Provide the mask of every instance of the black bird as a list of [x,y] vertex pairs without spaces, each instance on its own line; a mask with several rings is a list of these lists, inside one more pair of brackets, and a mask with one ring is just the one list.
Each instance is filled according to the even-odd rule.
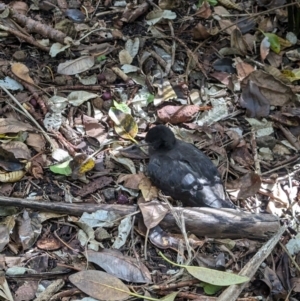
[[183,206],[223,208],[236,208],[231,202],[225,199],[224,189],[222,183],[219,173],[216,167],[209,158],[193,145],[180,140],[176,139],[172,131],[167,127],[163,125],[157,125],[149,130],[145,138],[146,143],[149,144],[149,153],[150,159],[148,167],[148,174],[154,185],[161,189],[165,194],[170,196],[175,199],[182,201]]

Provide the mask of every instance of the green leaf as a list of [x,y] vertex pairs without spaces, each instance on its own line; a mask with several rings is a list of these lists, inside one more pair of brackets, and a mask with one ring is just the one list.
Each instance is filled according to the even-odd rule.
[[160,251],[159,254],[163,259],[172,264],[179,267],[184,268],[193,276],[197,279],[198,279],[204,282],[219,286],[227,286],[235,284],[238,284],[246,282],[251,280],[248,277],[244,276],[237,275],[232,273],[224,272],[210,269],[201,267],[189,266],[177,264],[173,262],[163,255]]
[[268,39],[270,43],[270,47],[274,52],[278,54],[280,51],[281,50],[279,37],[275,34],[271,33],[263,33]]
[[71,175],[72,171],[69,165],[69,164],[71,160],[68,161],[54,165],[53,165],[49,167],[52,172],[56,174],[60,174],[68,176]]
[[202,282],[200,285],[204,290],[207,295],[213,295],[215,294],[223,288],[222,286],[218,286],[207,283]]
[[127,105],[126,103],[119,103],[114,100],[114,107],[119,110],[125,113],[126,114],[132,115],[131,114],[131,110]]
[[150,105],[148,104],[153,103],[155,96],[153,94],[149,94],[148,98],[147,99],[147,105]]
[[106,56],[104,55],[100,55],[102,56],[98,56],[96,59],[97,62],[100,62],[106,60]]
[[195,278],[207,283],[218,286],[227,286],[235,284],[238,284],[246,282],[250,280],[248,277],[244,276],[237,275],[232,273],[215,270],[202,267],[188,266],[184,266],[189,273]]
[[197,6],[197,8],[200,8],[204,2],[206,2],[210,4],[211,6],[215,6],[219,3],[218,2],[217,0],[205,0],[207,1],[203,0],[199,0]]
[[207,1],[210,5],[215,6],[219,3],[218,2],[217,0],[207,0]]

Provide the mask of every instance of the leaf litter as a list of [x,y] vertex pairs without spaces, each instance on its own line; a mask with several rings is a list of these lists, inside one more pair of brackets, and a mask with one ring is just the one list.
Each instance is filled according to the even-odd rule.
[[[1,55],[0,87],[3,93],[0,103],[0,198],[2,217],[0,236],[3,261],[1,296],[9,300],[33,300],[38,292],[37,281],[53,283],[38,297],[43,298],[45,292],[54,298],[70,295],[69,286],[78,287],[76,299],[87,296],[101,300],[124,300],[131,296],[152,300],[164,299],[216,297],[218,301],[260,297],[264,300],[300,300],[299,260],[299,134],[299,53],[297,43],[299,32],[299,9],[294,1],[138,1],[135,5],[123,2],[71,1],[0,2],[2,43],[6,45]],[[194,144],[208,155],[221,172],[228,196],[242,210],[233,212],[203,208],[181,208],[160,193],[147,177],[147,146],[140,148],[135,144],[142,142],[149,128],[156,123],[166,123],[178,138]],[[180,256],[191,276],[168,261],[178,262]],[[245,283],[239,286],[233,285],[233,277],[244,277]],[[31,272],[20,271],[13,275],[8,272],[12,268],[24,268]],[[69,275],[68,283],[52,281]],[[100,273],[88,261],[107,271]],[[279,219],[285,222],[289,230],[280,227]],[[158,256],[159,249],[163,250],[166,260]]]

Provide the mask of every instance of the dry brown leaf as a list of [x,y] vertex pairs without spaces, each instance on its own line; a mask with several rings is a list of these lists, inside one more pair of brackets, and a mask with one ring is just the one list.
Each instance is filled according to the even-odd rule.
[[33,131],[35,130],[30,124],[22,122],[18,120],[11,118],[0,118],[0,134],[11,133],[15,133],[27,131]]
[[20,286],[18,288],[15,292],[14,297],[14,301],[18,301],[33,300],[36,298],[36,292],[38,288],[39,281],[37,280],[33,280],[35,281],[27,281],[25,282]]
[[87,256],[87,260],[96,264],[108,273],[119,278],[128,282],[141,283],[150,283],[152,279],[149,271],[145,265],[141,262],[137,261],[137,259],[132,257],[123,255],[120,251],[116,250],[108,249],[103,249],[98,252],[91,250],[86,251]]
[[11,7],[13,10],[14,11],[25,16],[27,13],[29,9],[28,5],[25,2],[21,1],[14,1],[13,3],[12,1]]
[[296,278],[291,278],[290,281],[291,287],[293,287],[293,291],[299,293],[300,291],[300,277],[294,277]]
[[127,50],[124,49],[120,51],[119,56],[119,60],[121,64],[122,65],[127,64],[131,64],[133,60],[133,59]]
[[269,41],[268,37],[266,37],[261,41],[260,48],[260,53],[262,61],[264,61],[267,56],[268,55],[270,51],[270,47],[271,45]]
[[11,66],[11,70],[13,73],[15,75],[22,80],[30,84],[35,84],[33,80],[29,75],[29,70],[26,65],[25,65],[21,63],[13,63]]
[[286,103],[290,101],[296,101],[297,103],[297,98],[292,89],[280,81],[276,79],[271,75],[261,70],[257,70],[253,72],[242,81],[241,84],[242,89],[244,89],[248,82],[250,80],[256,84],[259,88],[260,92],[267,98],[271,105],[278,106],[282,106]]
[[38,248],[42,250],[46,250],[48,252],[52,250],[57,250],[61,248],[62,247],[62,243],[56,238],[52,236],[50,236],[48,237],[40,238],[37,242],[36,244]]
[[231,35],[234,29],[237,29],[237,26],[232,23],[231,21],[223,19],[219,19],[221,20],[218,20],[220,26],[223,31],[224,29],[226,33],[230,35]]
[[201,18],[208,19],[210,16],[211,18],[212,12],[210,4],[207,1],[203,1],[202,5],[198,9],[195,14],[196,15]]
[[240,103],[241,107],[246,108],[246,112],[247,116],[252,118],[257,117],[265,117],[269,115],[270,109],[270,105],[269,101],[261,92],[259,88],[255,83],[250,80],[247,84],[245,88],[244,88],[240,97]]
[[234,3],[229,0],[218,0],[218,3],[222,4],[225,7],[231,9],[235,9],[239,11],[243,11],[242,10],[238,5]]
[[74,75],[88,70],[94,66],[94,57],[92,56],[83,56],[73,60],[58,64],[57,73],[64,75]]
[[44,150],[46,143],[44,136],[40,134],[34,133],[29,133],[27,138],[26,141],[27,145],[32,147],[35,151],[40,152],[43,150]]
[[158,191],[156,187],[152,185],[152,184],[149,178],[145,177],[143,178],[142,178],[139,184],[139,188],[141,191],[144,198],[146,202],[148,202],[158,197]]
[[193,29],[193,39],[196,40],[203,40],[208,38],[212,35],[208,32],[208,29],[200,23],[198,23]]
[[132,189],[138,190],[139,188],[139,184],[141,180],[145,178],[145,175],[141,173],[137,174],[126,174],[120,175],[117,181],[117,183],[121,183],[124,182],[123,185],[123,186],[127,188]]
[[240,53],[244,55],[247,53],[248,49],[248,47],[246,41],[245,41],[241,32],[238,28],[237,28],[233,30],[231,34],[231,47],[237,49]]
[[43,175],[44,175],[42,166],[37,162],[33,161],[35,162],[32,162],[31,170],[30,171],[32,175],[33,175],[35,179],[43,179]]
[[149,229],[151,229],[158,225],[168,212],[168,207],[163,204],[157,200],[153,201],[144,203],[140,203],[139,206],[142,213],[145,226]]
[[249,167],[253,165],[254,164],[253,155],[251,154],[250,153],[246,145],[246,144],[239,146],[234,149],[231,155],[232,159],[233,159],[244,167]]
[[76,273],[70,276],[69,277],[70,282],[81,290],[88,295],[99,300],[105,300],[113,301],[124,300],[128,298],[130,291],[125,284],[116,277],[104,272],[100,271],[91,270],[87,270]]
[[231,74],[226,72],[214,72],[210,73],[210,76],[218,80],[223,84],[225,85],[232,91],[234,90],[233,77],[234,75]]
[[226,188],[228,189],[232,189],[237,190],[238,194],[237,195],[237,199],[245,199],[257,193],[259,190],[261,186],[261,179],[259,175],[254,173],[249,173],[229,183],[227,183]]
[[11,142],[4,143],[0,146],[4,149],[14,154],[15,158],[20,159],[25,159],[29,160],[31,157],[31,153],[26,144],[20,141],[9,141]]
[[9,232],[10,232],[8,227],[7,226],[7,225],[2,224],[4,225],[0,225],[0,252],[2,252],[7,244],[9,243]]
[[239,79],[242,80],[251,73],[255,70],[253,66],[247,63],[246,63],[239,58],[236,58],[235,60],[236,64],[235,64],[238,76]]
[[290,80],[285,77],[278,69],[272,66],[266,65],[264,65],[264,67],[265,71],[266,71],[270,74],[274,76],[275,78],[288,85],[289,84],[291,84]]
[[195,118],[195,116],[199,111],[199,106],[195,105],[191,105],[177,106],[167,105],[169,106],[165,106],[157,111],[158,118],[165,123],[177,124],[180,123],[188,122]]

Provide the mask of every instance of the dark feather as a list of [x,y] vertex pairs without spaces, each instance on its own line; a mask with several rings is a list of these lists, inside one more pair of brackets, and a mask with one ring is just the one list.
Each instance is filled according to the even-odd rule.
[[165,194],[169,195],[173,198],[182,201],[184,206],[191,206],[220,208],[224,207],[229,208],[234,208],[233,204],[225,199],[225,196],[221,178],[216,167],[209,158],[193,145],[180,140],[176,139],[174,135],[170,129],[163,125],[159,125],[150,129],[146,136],[146,142],[150,144],[149,151],[150,159],[148,167],[148,173],[154,185],[161,189]]

